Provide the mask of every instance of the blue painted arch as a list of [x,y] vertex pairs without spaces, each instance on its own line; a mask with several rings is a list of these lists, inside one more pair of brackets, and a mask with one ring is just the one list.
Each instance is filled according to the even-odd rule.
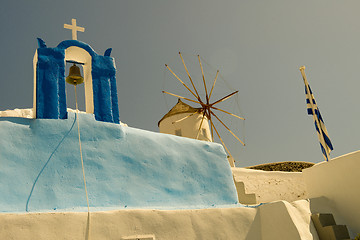
[[86,43],[76,40],[65,40],[58,44],[56,48],[65,50],[70,47],[74,46],[79,47],[85,50],[93,57],[97,55],[98,55],[92,47]]

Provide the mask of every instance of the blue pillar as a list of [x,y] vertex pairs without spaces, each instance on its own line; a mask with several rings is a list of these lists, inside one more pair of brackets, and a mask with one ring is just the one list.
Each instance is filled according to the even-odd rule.
[[93,88],[94,110],[95,119],[101,121],[116,123],[119,123],[119,115],[117,94],[116,83],[116,70],[113,58],[106,56],[102,56],[98,55],[93,57],[92,62],[92,70]]
[[36,118],[51,119],[67,119],[66,103],[65,82],[65,66],[64,61],[65,57],[65,53],[62,49],[50,48],[38,48],[38,59],[36,71]]

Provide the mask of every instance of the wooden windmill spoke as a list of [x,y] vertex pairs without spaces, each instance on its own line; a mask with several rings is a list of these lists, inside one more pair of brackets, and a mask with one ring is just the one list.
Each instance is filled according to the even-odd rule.
[[203,68],[201,62],[200,57],[198,54],[198,58],[201,69],[203,81],[205,89],[207,104],[209,104],[209,99],[208,95],[207,88],[205,80]]
[[195,113],[192,113],[180,119],[173,122],[172,123],[172,124],[180,122],[192,116],[196,113],[198,112],[193,112]]
[[203,122],[205,117],[206,111],[204,111],[200,125],[195,139],[199,139],[198,138]]
[[200,102],[187,98],[174,94],[169,92],[163,91],[162,92],[176,97],[187,100],[193,102],[200,104],[202,104]]
[[[216,101],[210,101],[211,97],[216,100],[212,95],[214,93],[216,84],[219,77],[219,70],[217,70],[211,87],[209,90],[205,80],[204,67],[203,69],[202,61],[199,55],[197,55],[199,64],[201,69],[202,79],[203,84],[204,88],[202,95],[200,95],[201,91],[196,88],[198,87],[190,75],[189,71],[182,55],[181,52],[178,52],[187,75],[190,81],[191,85],[187,82],[186,77],[183,77],[184,81],[178,77],[170,67],[166,63],[165,65],[167,68],[178,81],[195,97],[195,99],[191,96],[188,98],[172,93],[164,91],[161,92],[195,103],[200,104],[202,108],[198,108],[196,112],[184,114],[181,118],[177,120],[173,120],[172,124],[178,123],[193,116],[197,113],[199,114],[196,122],[197,128],[195,126],[196,136],[190,136],[196,139],[204,139],[205,136],[207,141],[213,141],[216,134],[224,148],[228,156],[229,157],[233,158],[229,150],[225,144],[218,131],[219,125],[215,126],[214,122],[215,117],[225,129],[226,127],[226,131],[230,132],[236,140],[245,146],[245,144],[225,123],[220,117],[224,113],[242,120],[245,120],[245,118],[236,115],[230,112],[223,110],[221,106],[217,107],[216,108],[216,104],[224,102],[239,92],[239,91],[230,92],[230,93],[221,98]],[[206,131],[210,130],[210,134],[206,134],[200,131],[205,130],[202,126],[206,125]],[[205,125],[204,121],[210,122],[210,129],[208,128],[207,123]],[[206,97],[206,100],[203,98]],[[198,118],[201,117],[201,120]]]
[[209,100],[210,100],[214,87],[218,77],[219,71],[218,69],[217,72],[212,86],[209,96]]
[[233,158],[229,150],[228,149],[220,136],[220,135],[214,125],[212,121],[210,121],[210,122],[214,129],[216,133],[223,145],[225,149],[229,155],[229,156]]
[[239,92],[237,91],[234,92],[222,98],[211,104],[211,106],[212,106],[223,101],[224,101],[234,95],[235,94]]
[[166,63],[165,65],[170,72],[185,86],[195,97],[197,99],[198,99],[198,95],[197,97],[194,92],[179,78],[170,68]]
[[182,56],[180,51],[179,54],[183,64],[188,76],[191,83],[196,93],[197,97],[197,99],[200,99],[200,95],[199,95],[195,86],[189,73],[184,61]]
[[226,111],[213,106],[210,107],[219,111],[221,111],[230,115],[238,118],[242,120],[244,120],[246,119],[241,117]]
[[243,144],[244,147],[246,145],[231,131],[224,123],[224,122],[219,119],[216,114],[214,114],[210,109],[210,113],[214,116],[215,116],[216,119],[230,132],[237,140]]

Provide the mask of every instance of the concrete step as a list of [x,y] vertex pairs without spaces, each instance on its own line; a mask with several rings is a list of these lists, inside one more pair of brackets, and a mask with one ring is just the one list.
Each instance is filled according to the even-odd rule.
[[346,239],[350,239],[349,233],[347,228],[346,225],[334,225],[332,226],[328,226],[324,227],[324,230],[330,232],[330,235],[336,237],[333,239],[339,239],[343,240]]
[[253,193],[247,194],[245,190],[245,186],[244,182],[238,182],[234,180],[237,191],[238,197],[240,203],[249,205],[252,204],[257,204],[256,197],[255,193]]
[[316,214],[312,214],[312,220],[318,233],[319,237],[320,240],[343,240],[350,239],[350,236],[347,228],[346,225],[337,225],[333,216],[331,213],[314,213]]
[[322,227],[330,226],[335,225],[336,225],[335,219],[334,219],[333,215],[328,213],[326,214],[322,213],[324,214],[317,214],[317,217]]

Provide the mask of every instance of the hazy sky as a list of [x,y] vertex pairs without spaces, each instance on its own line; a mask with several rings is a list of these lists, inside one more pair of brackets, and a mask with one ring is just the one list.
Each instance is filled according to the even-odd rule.
[[[0,110],[32,107],[33,75],[32,61],[37,45],[36,37],[41,37],[49,47],[55,47],[62,41],[71,38],[71,32],[63,28],[64,23],[71,24],[71,18],[76,18],[78,25],[86,28],[85,33],[78,33],[78,39],[90,44],[100,55],[111,46],[117,67],[117,80],[120,115],[120,120],[134,127],[158,132],[157,123],[178,99],[164,97],[161,91],[169,87],[174,92],[183,90],[175,78],[170,78],[163,64],[175,65],[179,60],[177,53],[181,51],[189,62],[198,54],[214,69],[219,69],[223,79],[234,89],[239,90],[239,105],[246,122],[239,125],[240,137],[245,139],[247,146],[243,147],[230,137],[225,139],[235,157],[237,166],[248,166],[267,162],[290,161],[302,161],[319,162],[323,160],[311,116],[306,113],[304,86],[299,69],[301,65],[306,65],[306,73],[324,120],[334,147],[331,157],[339,156],[359,149],[360,95],[359,69],[360,65],[360,1],[356,0],[305,0],[301,1],[285,0],[241,0],[227,1],[200,0],[92,1],[23,1],[2,0],[0,11],[1,52],[0,67]],[[184,71],[177,66],[176,71]]]

